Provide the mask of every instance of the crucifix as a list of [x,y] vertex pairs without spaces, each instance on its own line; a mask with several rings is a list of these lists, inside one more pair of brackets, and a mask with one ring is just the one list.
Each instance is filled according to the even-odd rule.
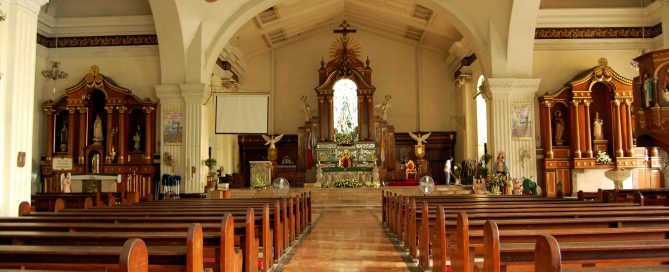
[[358,30],[351,28],[350,30],[348,27],[352,26],[345,20],[338,26],[342,28],[333,30],[333,33],[341,33],[343,36],[347,36],[348,33],[356,33],[357,31]]

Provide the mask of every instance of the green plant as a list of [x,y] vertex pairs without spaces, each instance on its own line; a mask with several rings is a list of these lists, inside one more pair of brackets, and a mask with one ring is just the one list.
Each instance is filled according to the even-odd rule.
[[206,158],[208,159],[203,160],[203,164],[209,168],[209,174],[211,175],[213,173],[213,169],[217,164],[217,163],[216,159],[210,158]]
[[599,150],[598,149],[597,154],[595,160],[596,163],[611,163],[612,161],[612,160],[608,154],[605,151]]
[[486,189],[491,192],[493,191],[493,187],[499,188],[506,185],[506,182],[508,177],[506,175],[502,174],[495,174],[486,177]]

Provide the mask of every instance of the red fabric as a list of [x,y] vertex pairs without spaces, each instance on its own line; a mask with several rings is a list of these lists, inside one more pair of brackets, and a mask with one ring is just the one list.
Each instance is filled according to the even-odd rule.
[[416,186],[418,185],[418,181],[415,179],[406,179],[402,181],[392,182],[389,183],[389,186]]

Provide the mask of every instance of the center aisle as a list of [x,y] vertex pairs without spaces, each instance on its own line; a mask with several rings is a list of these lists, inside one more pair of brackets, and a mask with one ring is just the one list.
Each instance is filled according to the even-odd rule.
[[372,211],[339,209],[322,211],[316,220],[312,230],[301,243],[286,265],[278,267],[278,271],[290,272],[305,271],[368,271],[422,271],[412,264],[407,264],[407,254],[398,251],[393,243],[386,235],[378,214]]

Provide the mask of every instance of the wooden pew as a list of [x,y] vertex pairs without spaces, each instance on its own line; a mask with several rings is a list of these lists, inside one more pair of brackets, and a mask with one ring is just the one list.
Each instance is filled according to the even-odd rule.
[[[535,203],[530,201],[506,205],[498,205],[506,208],[498,209],[488,207],[480,209],[476,205],[470,206],[458,206],[458,204],[440,205],[438,209],[444,213],[434,220],[426,202],[421,206],[421,220],[416,223],[420,226],[418,235],[420,252],[430,252],[429,244],[438,245],[444,238],[447,231],[445,221],[449,219],[455,221],[458,211],[467,211],[470,220],[503,219],[511,219],[516,220],[520,219],[563,218],[594,217],[606,216],[635,217],[645,215],[669,215],[669,209],[662,207],[646,207],[623,205],[625,206],[604,206],[597,204],[593,206],[589,203],[583,202],[566,205],[560,204]],[[440,265],[445,264],[445,246],[436,249],[435,264]],[[425,269],[429,263],[429,254],[420,254],[419,261]],[[417,246],[410,240],[415,238],[413,230],[409,228],[408,233],[410,237],[409,248],[412,254]],[[514,212],[504,212],[509,208],[514,209]],[[444,212],[444,207],[449,208],[448,212]],[[430,236],[431,228],[435,235]],[[451,231],[455,231],[455,227],[451,227]]]
[[9,269],[14,268],[19,271],[30,271],[24,269],[39,269],[39,271],[89,271],[102,270],[129,272],[147,272],[149,268],[149,262],[146,244],[140,239],[135,238],[126,240],[122,247],[91,247],[69,246],[26,246],[20,245],[0,246],[0,271],[14,271]]
[[[496,266],[494,263],[498,255],[499,244],[514,244],[521,243],[532,244],[540,235],[551,235],[561,242],[591,242],[594,244],[602,242],[610,243],[612,245],[618,243],[624,244],[628,242],[651,241],[668,241],[669,227],[629,228],[575,228],[526,230],[500,230],[495,222],[491,220],[486,222],[484,233],[481,238],[480,233],[476,243],[479,249],[483,249],[484,253],[484,267],[488,267],[488,271],[496,271],[489,265]],[[492,260],[493,264],[486,265],[487,260]],[[458,248],[459,251],[464,249]],[[470,243],[470,250],[472,246]]]
[[[562,258],[560,246],[555,238],[549,235],[542,235],[537,238],[534,250],[534,263],[535,271],[548,272],[576,271],[587,272],[624,272],[628,271],[651,272],[669,271],[669,265],[639,266],[628,266],[624,265],[611,267],[580,268],[576,270],[562,270]],[[570,250],[570,254],[576,254],[573,248],[565,249],[565,251]],[[635,253],[631,253],[627,256],[630,258],[636,258]]]
[[[221,212],[211,212],[204,216],[196,217],[163,217],[149,213],[139,213],[135,216],[122,217],[114,216],[113,213],[106,214],[100,211],[115,208],[105,208],[100,209],[84,210],[89,217],[66,216],[62,216],[70,213],[65,211],[58,213],[32,213],[31,215],[17,218],[0,218],[0,221],[15,224],[23,222],[30,222],[41,224],[52,225],[52,222],[58,222],[70,224],[87,223],[96,222],[109,224],[108,230],[117,231],[125,227],[118,225],[130,222],[141,222],[145,224],[141,229],[150,229],[159,232],[165,232],[164,223],[206,222],[211,223],[218,222],[220,227],[221,217]],[[243,225],[239,229],[242,231],[237,236],[243,238],[248,237],[252,240],[241,240],[244,247],[244,256],[255,256],[255,262],[246,262],[246,271],[257,271],[258,243],[256,239],[255,212],[253,208],[245,208],[243,214],[239,217]],[[272,235],[269,231],[269,205],[265,204],[260,214],[262,224],[260,227],[264,230],[261,233],[262,240],[267,242],[265,249],[265,269],[269,269],[272,265],[273,253]],[[217,249],[219,245],[216,241],[224,241],[219,227],[217,231],[215,228],[208,238],[217,240],[206,245]],[[172,232],[175,227],[178,229],[181,226],[168,226]],[[223,260],[225,256],[218,256],[216,260]],[[234,244],[234,237],[231,239],[226,239]],[[80,210],[71,210],[68,212],[77,212]],[[78,227],[72,226],[69,231]],[[230,220],[234,220],[231,213]],[[234,221],[231,223],[234,230]],[[134,227],[139,227],[132,225],[130,231]],[[146,226],[146,224],[152,225],[153,227]],[[236,214],[241,213],[238,210]],[[129,231],[126,227],[125,231]]]
[[[158,225],[144,226],[141,230],[133,226],[123,226],[126,228],[97,228],[93,230],[81,231],[76,223],[69,223],[69,228],[57,228],[47,229],[43,228],[38,231],[28,230],[19,225],[9,230],[0,230],[0,244],[43,245],[51,245],[104,246],[111,246],[120,244],[123,240],[132,237],[141,237],[149,247],[150,254],[153,248],[169,246],[174,247],[185,247],[187,240],[196,239],[191,237],[194,224],[181,224],[180,228],[167,231]],[[217,228],[218,232],[204,232],[202,236],[204,249],[211,249],[211,254],[218,253],[214,258],[216,271],[236,271],[237,267],[241,268],[242,258],[241,252],[236,252],[234,248],[235,239],[234,232],[234,220],[231,214],[226,214]],[[189,236],[185,237],[187,232]]]
[[[105,209],[77,210],[63,210],[58,213],[58,216],[73,216],[77,217],[81,216],[110,217],[140,217],[145,219],[151,217],[175,216],[202,217],[215,217],[220,215],[225,212],[239,215],[246,212],[248,206],[259,207],[258,218],[258,225],[260,226],[261,242],[263,246],[263,252],[265,269],[269,269],[272,265],[274,260],[274,256],[279,257],[283,254],[283,247],[280,222],[276,210],[274,213],[275,217],[273,222],[274,230],[270,226],[270,209],[268,203],[261,203],[251,204],[246,202],[242,203],[238,206],[230,206],[231,203],[209,203],[212,204],[222,204],[220,205],[200,205],[188,206],[178,201],[172,206],[160,206],[148,207],[141,204],[133,207],[127,206],[123,206]],[[46,216],[55,216],[50,213],[33,213],[30,215],[39,217]],[[276,208],[279,203],[275,203]]]

